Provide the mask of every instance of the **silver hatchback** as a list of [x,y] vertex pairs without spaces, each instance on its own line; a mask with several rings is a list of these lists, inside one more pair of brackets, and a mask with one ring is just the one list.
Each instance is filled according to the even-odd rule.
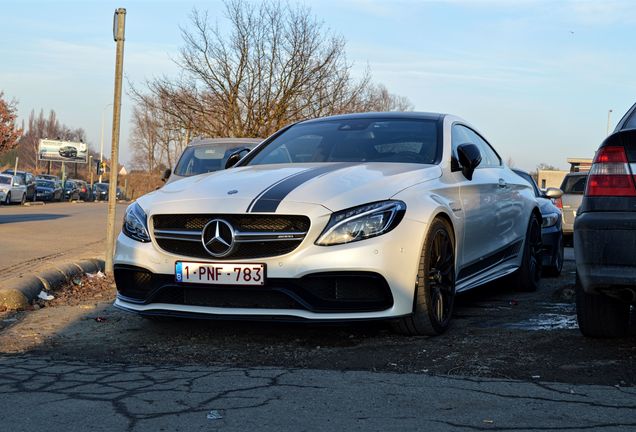
[[562,183],[560,188],[563,192],[562,199],[562,213],[563,221],[562,228],[564,234],[573,234],[574,222],[578,209],[581,204],[585,191],[588,176],[588,172],[573,172],[566,175]]

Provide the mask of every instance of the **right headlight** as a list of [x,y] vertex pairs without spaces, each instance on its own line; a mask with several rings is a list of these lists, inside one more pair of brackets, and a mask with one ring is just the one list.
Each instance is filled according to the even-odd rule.
[[364,205],[348,209],[332,214],[331,219],[316,242],[317,245],[324,246],[328,246],[348,243],[358,241],[377,236],[387,233],[398,225],[404,215],[406,208],[405,202],[394,200],[388,200]]
[[122,230],[125,235],[135,240],[142,242],[150,242],[150,237],[148,233],[147,222],[147,217],[140,205],[135,202],[126,208]]
[[542,228],[552,227],[553,226],[558,222],[560,215],[557,213],[549,213],[551,214],[542,215]]

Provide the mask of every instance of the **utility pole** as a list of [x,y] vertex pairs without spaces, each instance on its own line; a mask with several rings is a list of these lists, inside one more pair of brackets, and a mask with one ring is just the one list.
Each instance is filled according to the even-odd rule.
[[116,199],[118,167],[118,158],[120,127],[121,103],[123,65],[125,24],[126,8],[118,8],[115,12],[113,26],[113,36],[116,43],[116,54],[113,115],[111,155],[111,165],[108,194],[108,209],[106,241],[105,271],[108,275],[113,273],[113,260],[115,241],[115,225]]
[[607,125],[606,136],[609,136],[610,132],[610,128],[611,120],[610,122],[611,117],[611,113],[614,111],[611,109],[609,111],[608,109]]
[[[100,164],[103,160],[103,151],[104,135],[105,113],[107,107],[114,105],[112,104],[108,104],[103,108],[102,113],[101,129],[100,140],[100,160],[99,158]],[[99,179],[99,183],[103,182],[102,181],[102,172],[100,169]]]
[[91,191],[92,191],[94,175],[93,170],[92,162],[93,156],[91,155],[89,155],[88,170],[89,170],[90,180],[90,185]]

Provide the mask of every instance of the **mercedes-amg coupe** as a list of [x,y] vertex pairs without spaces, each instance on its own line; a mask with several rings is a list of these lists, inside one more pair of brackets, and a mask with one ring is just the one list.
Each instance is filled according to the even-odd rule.
[[452,115],[423,113],[365,113],[306,120],[281,129],[242,158],[230,156],[227,166],[232,168],[180,180],[142,197],[128,207],[114,257],[118,307],[148,316],[159,315],[329,321],[387,319],[402,333],[434,335],[444,332],[450,324],[455,294],[508,275],[511,285],[523,290],[535,290],[541,279],[541,215],[530,184],[511,171],[481,133],[465,121]]

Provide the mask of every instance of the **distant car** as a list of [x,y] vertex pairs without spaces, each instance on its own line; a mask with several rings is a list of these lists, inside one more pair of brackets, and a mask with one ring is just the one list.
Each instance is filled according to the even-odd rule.
[[77,184],[73,181],[71,180],[67,180],[64,184],[64,198],[69,201],[78,200],[79,200],[79,190]]
[[63,191],[60,184],[54,180],[38,179],[36,181],[36,194],[37,200],[42,201],[61,201],[62,199]]
[[243,157],[258,144],[263,140],[259,138],[217,138],[215,139],[203,139],[192,141],[183,152],[173,172],[168,169],[163,176],[163,180],[169,183],[187,177],[220,170],[224,169],[228,158],[234,153],[238,153]]
[[77,157],[77,152],[78,154],[77,148],[73,146],[64,146],[59,149],[59,155],[66,158],[73,158]]
[[514,168],[513,171],[527,181],[532,187],[540,209],[542,217],[542,261],[544,274],[550,276],[559,276],[562,270],[564,258],[564,250],[562,226],[562,211],[554,204],[553,200],[559,199],[564,194],[559,188],[549,188],[544,192],[541,191],[532,177],[526,172]]
[[39,174],[41,175],[36,175],[36,180],[39,179],[50,180],[58,182],[60,181],[59,177],[55,175],[43,174]]
[[630,318],[630,308],[636,304],[636,186],[634,180],[636,173],[636,103],[619,122],[614,132],[603,141],[595,155],[586,186],[574,225],[574,248],[577,272],[576,305],[579,328],[583,335],[590,337],[620,337],[628,334]]
[[560,189],[564,192],[561,198],[563,221],[563,233],[572,235],[574,228],[574,221],[576,217],[578,209],[582,201],[585,190],[588,174],[588,172],[573,172],[567,174],[563,180]]
[[79,193],[79,199],[85,201],[89,201],[92,195],[88,185],[84,180],[74,179],[70,179],[77,185]]
[[26,200],[26,186],[21,177],[7,174],[0,174],[0,203],[8,205],[12,203],[20,203],[24,204]]
[[3,173],[13,175],[21,179],[26,186],[26,195],[25,199],[28,201],[36,201],[36,188],[35,177],[31,172],[21,171],[14,172],[13,168],[7,170],[3,171]]
[[94,200],[97,201],[104,201],[108,200],[108,193],[109,187],[108,183],[95,183],[94,185],[93,183],[92,195]]

